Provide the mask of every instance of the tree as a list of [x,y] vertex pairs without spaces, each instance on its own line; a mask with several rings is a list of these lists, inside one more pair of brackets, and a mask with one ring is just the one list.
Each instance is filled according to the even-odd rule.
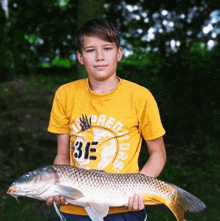
[[5,15],[7,19],[9,17],[8,4],[8,0],[2,0],[1,2],[2,8],[5,12]]
[[[211,11],[212,12],[220,9],[218,0],[178,0],[165,1],[161,0],[151,1],[140,1],[138,2],[133,0],[121,1],[112,0],[107,2],[108,6],[107,17],[117,18],[118,24],[120,27],[123,37],[127,45],[128,43],[134,47],[142,47],[149,50],[149,48],[158,50],[164,56],[169,56],[170,53],[177,53],[181,56],[186,46],[190,46],[196,39],[203,37],[202,29],[210,18]],[[175,50],[171,50],[171,42],[173,39],[175,44],[174,46]],[[216,23],[216,28],[219,27],[219,22]]]
[[[10,65],[10,60],[8,55],[7,46],[8,42],[6,26],[7,16],[7,10],[5,10],[5,6],[6,6],[3,1],[2,4],[0,4],[0,52],[1,56],[0,65],[0,82],[12,80],[13,78],[13,70],[10,68],[9,63]],[[3,9],[2,5],[3,7],[4,5],[4,11]]]
[[[154,1],[141,1],[128,0],[124,1],[108,0],[89,0],[85,1],[79,0],[74,1],[64,0],[57,1],[43,0],[35,1],[24,0],[17,2],[13,0],[9,4],[10,12],[10,17],[6,24],[7,28],[7,38],[2,44],[1,49],[6,55],[1,61],[8,64],[18,72],[29,73],[34,68],[45,62],[52,64],[54,60],[66,59],[72,62],[72,57],[75,52],[73,42],[74,35],[78,27],[90,18],[105,17],[116,22],[121,31],[122,41],[122,47],[130,52],[135,49],[135,51],[146,54],[150,51],[157,51],[161,57],[169,57],[182,63],[184,62],[185,53],[186,48],[190,48],[194,41],[202,41],[206,43],[208,38],[212,38],[211,31],[209,35],[203,35],[202,29],[209,19],[210,13],[214,10],[218,9],[218,0],[177,0],[165,1],[160,0]],[[218,28],[220,22],[216,22],[214,25]]]
[[44,61],[52,63],[53,60],[61,58],[71,60],[72,55],[75,53],[74,44],[74,37],[76,29],[86,21],[93,18],[103,17],[104,13],[103,5],[106,1],[102,0],[92,0],[84,1],[80,0],[76,1],[58,1],[54,2],[49,0],[32,1],[25,0],[17,2],[10,0],[10,11],[11,15],[8,24],[8,45],[4,45],[10,53],[10,66],[20,73],[30,73],[33,68],[40,65]]
[[[78,4],[77,17],[77,27],[79,28],[86,22],[91,19],[96,18],[103,18],[104,14],[104,9],[103,5],[104,5],[106,1],[104,0],[86,0],[88,1],[83,0],[79,0]],[[78,64],[78,66],[79,78],[83,78],[87,77],[87,73],[83,65]]]

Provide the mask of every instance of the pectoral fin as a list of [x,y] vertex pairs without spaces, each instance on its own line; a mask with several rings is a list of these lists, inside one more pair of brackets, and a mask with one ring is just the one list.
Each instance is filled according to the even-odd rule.
[[88,206],[89,207],[85,207],[85,209],[87,212],[89,216],[92,221],[103,221],[104,220],[102,216],[97,213],[92,207]]
[[104,205],[99,203],[93,202],[90,201],[89,203],[92,209],[102,217],[108,216],[107,215],[109,211],[109,207],[108,205]]
[[56,193],[57,191],[58,195],[60,195],[66,198],[70,198],[76,200],[80,198],[84,197],[84,196],[81,191],[78,190],[67,186],[60,185],[56,185],[55,187],[56,189]]

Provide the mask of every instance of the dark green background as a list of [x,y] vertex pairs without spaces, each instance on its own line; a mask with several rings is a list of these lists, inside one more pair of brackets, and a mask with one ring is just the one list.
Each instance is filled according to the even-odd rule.
[[[19,7],[13,8],[14,1],[10,1],[10,16],[7,21],[2,10],[0,17],[1,32],[0,45],[0,155],[0,219],[5,221],[50,220],[58,220],[53,208],[48,208],[44,202],[20,197],[20,204],[13,198],[6,194],[9,185],[22,174],[43,165],[52,164],[56,153],[56,144],[55,135],[47,133],[47,127],[53,98],[55,91],[60,85],[79,78],[77,63],[69,59],[74,50],[73,39],[66,38],[69,33],[73,34],[78,26],[77,17],[77,7],[80,1],[69,2],[68,7],[60,9],[53,1],[30,1],[24,0],[17,3]],[[218,9],[218,1],[203,1],[207,3],[206,9],[198,13],[190,24],[182,22],[183,26],[177,28],[171,33],[165,33],[157,36],[153,42],[141,42],[141,36],[132,35],[125,40],[134,47],[133,55],[123,59],[118,66],[118,76],[132,81],[149,88],[157,100],[166,134],[164,138],[167,151],[167,163],[159,179],[175,184],[199,197],[208,206],[203,212],[196,214],[186,213],[186,221],[218,221],[220,214],[220,152],[219,148],[220,120],[219,87],[220,83],[219,50],[220,52],[219,36],[215,39],[217,44],[211,51],[202,46],[211,38],[210,34],[199,39],[197,36],[211,11]],[[129,26],[121,25],[122,36],[139,27],[147,29],[156,22],[151,18],[153,14],[161,8],[182,13],[197,5],[203,7],[202,1],[179,1],[149,1],[142,3],[143,9],[149,9],[150,22],[147,27],[143,26],[143,21],[132,20]],[[176,219],[164,205],[146,207],[150,221],[171,221]],[[117,18],[122,25],[128,22],[117,6],[121,1],[112,1],[109,5],[110,9],[104,12],[109,19]],[[166,41],[173,38],[179,39],[182,43],[178,51],[167,53]],[[140,167],[146,162],[148,156],[145,144],[143,144],[140,160]],[[159,51],[146,53],[144,47],[159,47]],[[36,44],[36,36],[44,39],[45,45]],[[187,30],[191,30],[193,34],[187,42]],[[41,57],[51,58],[50,62],[42,62]],[[57,47],[60,51],[60,57],[55,59]],[[138,1],[125,1],[129,4],[136,4]]]

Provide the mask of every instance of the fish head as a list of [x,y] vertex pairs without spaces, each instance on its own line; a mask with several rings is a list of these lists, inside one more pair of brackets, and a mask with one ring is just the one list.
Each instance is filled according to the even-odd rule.
[[42,167],[24,174],[17,180],[12,183],[7,192],[10,195],[16,198],[19,196],[24,196],[37,199],[42,199],[41,195],[50,188],[50,186],[54,183],[56,179],[55,176],[56,176],[54,170],[49,166],[45,166],[43,167]]

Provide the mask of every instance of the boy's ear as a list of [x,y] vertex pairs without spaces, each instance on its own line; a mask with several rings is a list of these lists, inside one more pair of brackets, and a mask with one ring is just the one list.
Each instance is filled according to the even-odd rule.
[[118,62],[122,59],[123,53],[122,47],[119,47],[118,50]]
[[84,65],[84,62],[81,52],[77,51],[76,53],[78,61],[79,61],[81,65]]

